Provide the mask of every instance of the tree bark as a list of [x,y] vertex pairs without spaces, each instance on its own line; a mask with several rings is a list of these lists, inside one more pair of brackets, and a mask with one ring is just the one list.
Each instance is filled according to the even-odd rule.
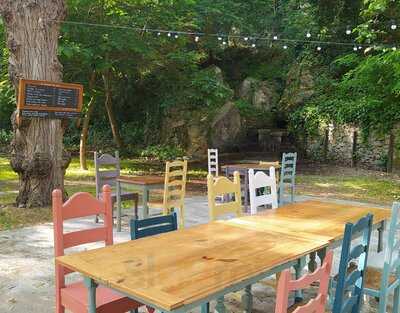
[[388,152],[387,165],[387,173],[392,173],[393,171],[394,154],[395,146],[395,137],[394,130],[392,130],[390,131],[389,140]]
[[[80,168],[83,170],[87,170],[87,161],[86,157],[87,149],[87,140],[89,131],[89,127],[90,119],[94,108],[95,100],[94,93],[92,93],[92,95],[88,104],[88,106],[86,114],[83,121],[82,129],[80,139]],[[88,84],[89,90],[92,91],[95,83],[96,76],[96,72],[94,71],[93,71]]]
[[110,70],[105,71],[102,76],[103,78],[104,86],[106,99],[105,100],[105,105],[107,112],[112,132],[114,140],[118,148],[118,149],[122,149],[123,143],[119,133],[117,123],[113,112],[112,105],[112,95],[110,83]]
[[[65,18],[66,10],[64,0],[0,0],[0,12],[5,23],[7,36],[7,45],[10,53],[9,60],[9,70],[10,78],[17,91],[20,78],[54,81],[58,82],[62,80],[62,67],[57,58],[57,54],[59,31],[59,21]],[[37,118],[23,119],[19,126],[16,122],[16,112],[12,115],[13,131],[13,139],[11,145],[11,165],[13,169],[19,176],[19,194],[16,200],[18,207],[30,207],[45,206],[51,204],[51,191],[56,188],[64,189],[64,174],[71,158],[63,149],[63,132],[62,121],[57,119],[43,119]]]

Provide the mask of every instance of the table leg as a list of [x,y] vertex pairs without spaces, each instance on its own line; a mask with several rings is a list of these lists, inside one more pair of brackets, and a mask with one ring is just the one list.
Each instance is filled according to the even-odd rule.
[[310,273],[314,272],[317,266],[316,257],[316,252],[311,252],[310,255],[310,260],[308,264],[308,269]]
[[380,225],[377,230],[378,230],[378,246],[377,251],[379,254],[382,250],[383,252],[383,238],[385,227],[385,221],[382,221],[380,224]]
[[201,307],[201,313],[209,313],[210,311],[210,304],[208,303],[204,303],[206,304],[202,304]]
[[121,184],[118,180],[116,183],[117,193],[117,232],[120,232],[121,230]]
[[88,313],[96,313],[96,289],[98,285],[97,284],[93,279],[86,277],[84,277],[84,283],[88,291]]
[[244,173],[244,208],[246,213],[250,212],[249,211],[249,194],[248,196],[249,188],[249,184],[248,180],[249,180],[248,176],[248,172],[246,170]]
[[242,297],[242,302],[244,310],[245,313],[250,313],[252,312],[253,302],[253,298],[251,288],[253,286],[249,285],[245,287],[245,292]]
[[224,297],[222,296],[217,299],[217,304],[215,308],[216,310],[216,312],[221,313],[226,313],[226,309],[224,303]]
[[148,202],[149,198],[149,190],[146,186],[143,191],[143,218],[148,218],[149,214]]
[[[296,279],[297,279],[301,278],[303,269],[306,264],[306,258],[305,256],[298,259],[297,263],[294,267],[296,274],[295,272]],[[304,299],[303,298],[302,290],[296,290],[295,293],[295,302],[300,302]]]

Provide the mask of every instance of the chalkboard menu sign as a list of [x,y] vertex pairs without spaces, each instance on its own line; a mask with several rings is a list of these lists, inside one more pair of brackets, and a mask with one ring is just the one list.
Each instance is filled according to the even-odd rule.
[[60,118],[64,118],[79,117],[82,107],[82,99],[83,89],[82,85],[75,84],[59,83],[44,81],[31,80],[21,79],[19,86],[18,109],[21,117]]

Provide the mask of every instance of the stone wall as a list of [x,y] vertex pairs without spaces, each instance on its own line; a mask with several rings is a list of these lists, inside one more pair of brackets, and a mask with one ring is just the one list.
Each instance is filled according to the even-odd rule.
[[[387,161],[390,143],[390,139],[389,135],[379,135],[374,133],[365,138],[359,128],[351,126],[339,126],[331,124],[327,127],[320,130],[318,135],[308,138],[306,149],[307,153],[311,158],[323,161],[327,161],[346,166],[358,166],[364,168],[378,170],[386,170]],[[398,173],[400,170],[400,132],[398,129],[395,133],[394,158],[394,170]]]

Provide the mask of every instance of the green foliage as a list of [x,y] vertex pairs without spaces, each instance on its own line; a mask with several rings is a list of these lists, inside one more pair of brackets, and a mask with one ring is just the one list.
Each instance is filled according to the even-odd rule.
[[185,155],[184,150],[180,148],[175,146],[161,145],[156,145],[154,146],[149,146],[142,150],[141,155],[143,157],[162,161],[171,160],[175,159],[179,157],[183,157]]

